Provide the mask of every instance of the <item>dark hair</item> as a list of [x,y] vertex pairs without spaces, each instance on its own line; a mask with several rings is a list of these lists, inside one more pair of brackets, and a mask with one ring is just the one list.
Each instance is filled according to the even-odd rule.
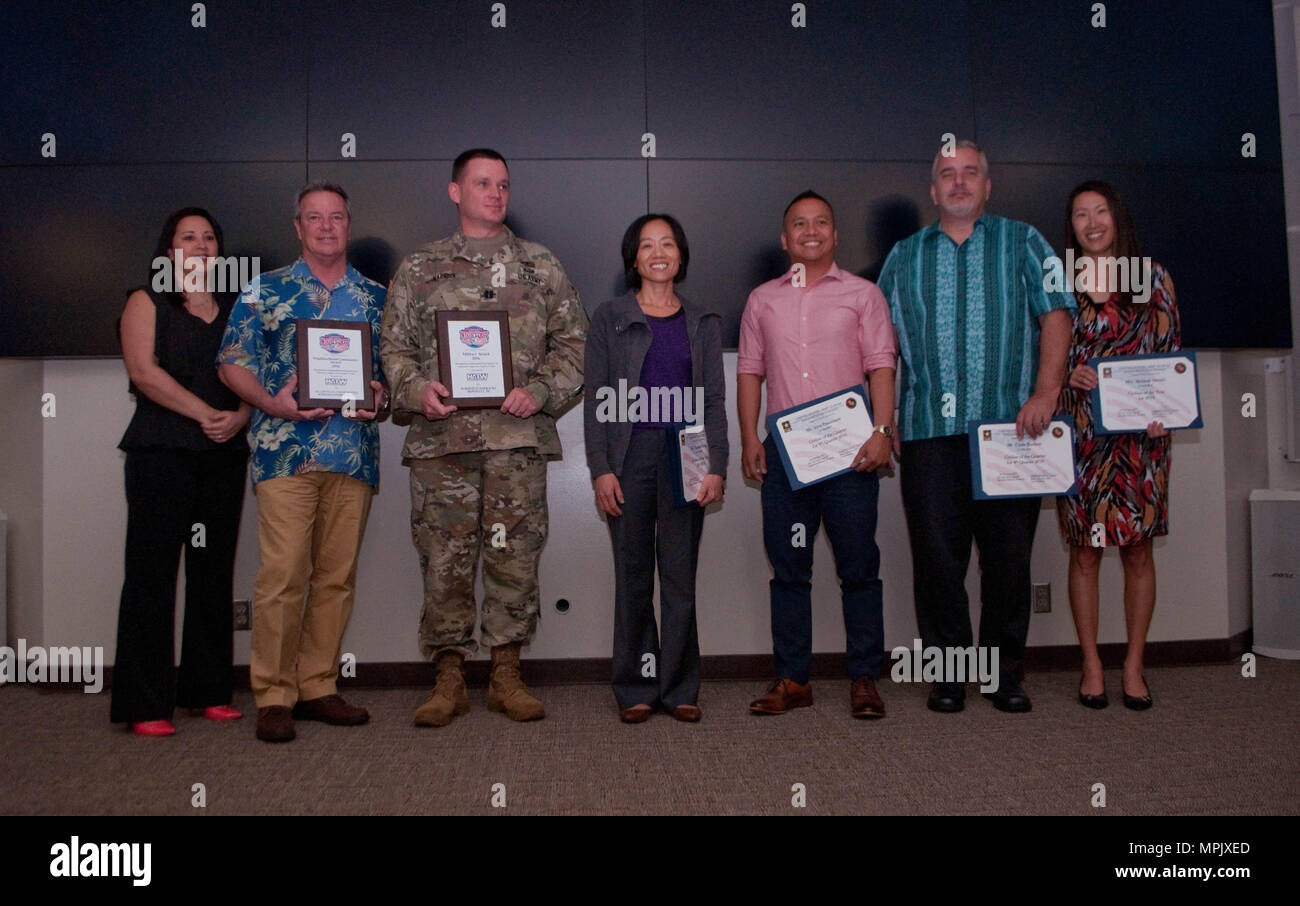
[[343,200],[349,219],[351,218],[350,201],[346,192],[340,185],[322,179],[318,179],[308,183],[301,188],[296,196],[294,217],[296,221],[301,215],[301,201],[306,195],[320,191],[330,192],[337,195]]
[[217,253],[221,254],[224,249],[223,233],[219,224],[208,211],[200,207],[191,206],[177,210],[168,215],[165,221],[156,246],[154,255],[155,259],[160,257],[171,258],[175,233],[180,221],[186,217],[197,216],[206,219],[211,226],[217,242]]
[[[1129,209],[1115,188],[1107,182],[1093,179],[1082,182],[1071,191],[1065,208],[1066,250],[1073,249],[1076,260],[1083,254],[1078,244],[1073,225],[1073,204],[1077,197],[1086,192],[1096,192],[1105,199],[1111,214],[1114,226],[1114,241],[1113,254],[1115,258],[1142,259],[1142,254]],[[1131,304],[1133,294],[1131,290],[1119,293],[1121,304]],[[1067,280],[1073,280],[1074,274],[1065,274]]]
[[459,182],[465,168],[469,162],[475,159],[487,159],[500,161],[508,169],[508,165],[504,157],[498,152],[489,148],[474,148],[463,152],[454,160],[452,168],[452,182]]
[[[223,232],[220,225],[206,209],[195,206],[191,206],[172,211],[165,220],[156,245],[144,287],[151,293],[155,272],[152,264],[160,258],[167,259],[168,274],[174,266],[173,245],[176,230],[180,221],[187,217],[196,216],[204,218],[212,228],[217,244],[217,255],[224,252]],[[169,279],[168,289],[158,294],[161,298],[166,300],[176,307],[184,306],[184,300],[181,294],[172,292],[170,288],[172,284]],[[115,320],[115,327],[120,343],[121,331],[121,315]]]
[[[174,268],[173,249],[175,233],[180,221],[187,217],[196,216],[204,218],[210,225],[216,239],[218,256],[224,252],[224,241],[222,227],[205,208],[192,206],[177,210],[168,215],[161,230],[150,267],[149,278],[146,282],[146,286],[152,286],[154,273],[153,262],[160,258],[168,259],[168,269]],[[183,305],[184,301],[180,294],[170,291],[170,280],[169,289],[159,294],[174,305]]]
[[625,271],[625,279],[629,288],[636,290],[641,288],[642,279],[636,267],[636,261],[642,231],[647,223],[660,219],[669,225],[680,254],[679,269],[673,280],[674,284],[683,282],[686,278],[690,255],[688,243],[682,226],[672,215],[660,213],[649,213],[639,217],[629,226],[624,235],[621,248]]
[[801,201],[809,199],[813,199],[821,202],[826,205],[831,212],[832,221],[834,221],[834,213],[833,208],[829,202],[822,196],[811,189],[807,189],[794,197],[787,206],[782,216],[782,224],[792,207]]

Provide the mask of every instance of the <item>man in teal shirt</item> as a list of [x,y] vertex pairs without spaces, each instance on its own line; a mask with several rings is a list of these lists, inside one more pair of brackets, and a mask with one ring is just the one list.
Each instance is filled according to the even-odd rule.
[[[1040,435],[1053,417],[1064,378],[1075,304],[1069,294],[1044,290],[1044,262],[1055,254],[1034,227],[984,212],[991,188],[987,158],[973,142],[963,141],[934,158],[930,196],[940,210],[940,220],[898,243],[887,258],[878,283],[888,299],[900,346],[900,482],[912,550],[915,602],[919,632],[926,647],[967,648],[973,643],[965,581],[973,539],[979,548],[981,575],[980,645],[998,649],[998,688],[989,696],[1000,711],[1025,712],[1032,706],[1023,689],[1023,657],[1031,609],[1030,554],[1042,499],[973,500],[967,436],[968,421],[1016,421],[1018,434]],[[965,686],[950,675],[932,688],[927,705],[933,710],[952,713],[964,708]]]

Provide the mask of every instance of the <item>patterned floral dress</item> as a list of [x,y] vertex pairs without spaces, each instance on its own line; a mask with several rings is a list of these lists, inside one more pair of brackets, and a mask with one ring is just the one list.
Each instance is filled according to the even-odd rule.
[[[1058,410],[1074,419],[1079,494],[1057,497],[1058,519],[1063,537],[1071,546],[1094,546],[1091,529],[1096,523],[1105,526],[1105,546],[1123,546],[1168,533],[1168,489],[1171,437],[1152,439],[1143,432],[1094,436],[1090,394],[1066,386],[1061,393]],[[1152,297],[1145,303],[1123,304],[1116,293],[1101,304],[1080,292],[1068,367],[1070,371],[1094,357],[1125,356],[1180,350],[1180,322],[1172,280],[1160,265],[1152,264]]]

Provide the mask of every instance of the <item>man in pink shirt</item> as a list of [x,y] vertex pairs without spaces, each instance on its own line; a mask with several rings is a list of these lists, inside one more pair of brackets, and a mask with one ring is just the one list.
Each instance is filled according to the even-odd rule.
[[[829,202],[808,190],[795,198],[785,211],[781,241],[793,264],[789,272],[754,289],[748,298],[740,329],[737,389],[744,475],[761,483],[764,542],[775,575],[770,583],[772,636],[777,677],[765,695],[750,704],[752,714],[777,714],[813,703],[809,677],[812,643],[811,584],[814,538],[822,523],[831,542],[841,586],[847,645],[846,664],[851,680],[851,710],[854,717],[881,718],[886,709],[874,685],[884,659],[882,585],[878,577],[880,555],[875,540],[879,469],[889,462],[893,436],[897,344],[885,298],[876,285],[838,268],[833,260],[838,239]],[[864,374],[868,382],[874,432],[854,455],[852,471],[794,491],[770,436],[761,442],[757,431],[763,380],[767,381],[768,415],[863,383]]]

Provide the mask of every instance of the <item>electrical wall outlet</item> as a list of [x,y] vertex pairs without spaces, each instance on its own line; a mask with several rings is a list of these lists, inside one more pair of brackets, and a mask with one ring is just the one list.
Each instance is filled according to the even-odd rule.
[[1050,614],[1052,611],[1052,584],[1049,582],[1035,582],[1034,587],[1034,610],[1035,614]]
[[1051,612],[1051,587],[1050,583],[1034,583],[1032,587],[1033,589],[1033,613],[1047,613]]
[[250,631],[251,627],[251,600],[247,599],[237,599],[233,601],[233,629],[236,631]]

